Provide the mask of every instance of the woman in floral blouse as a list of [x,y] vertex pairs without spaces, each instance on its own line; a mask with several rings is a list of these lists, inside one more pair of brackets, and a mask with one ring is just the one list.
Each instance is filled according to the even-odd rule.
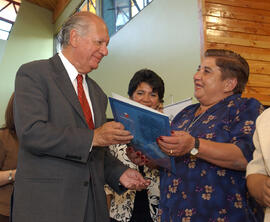
[[245,173],[247,163],[251,160],[254,149],[252,138],[255,127],[255,120],[264,108],[256,99],[241,98],[241,94],[248,80],[249,72],[249,67],[246,61],[239,55],[231,51],[210,49],[206,51],[204,58],[202,62],[194,76],[194,82],[195,96],[199,102],[186,108],[175,117],[172,123],[172,136],[159,136],[158,143],[162,150],[169,155],[175,157],[177,171],[175,175],[165,170],[160,171],[160,221],[165,222],[248,222],[263,221],[263,211],[249,196],[246,188]]
[[[139,170],[145,177],[150,179],[151,183],[146,190],[140,191],[130,190],[121,195],[119,195],[111,190],[108,186],[105,186],[105,190],[107,194],[107,199],[109,202],[109,208],[111,220],[113,222],[117,221],[124,222],[156,222],[158,214],[159,193],[159,171],[148,166],[139,166],[139,167],[130,161],[126,154],[127,145],[119,145],[110,146],[111,153],[125,164],[131,168]],[[164,90],[164,84],[162,79],[154,72],[148,69],[142,69],[135,73],[129,84],[128,90],[128,94],[131,99],[142,104],[157,110],[159,109],[163,102]],[[140,151],[136,154],[140,155]]]

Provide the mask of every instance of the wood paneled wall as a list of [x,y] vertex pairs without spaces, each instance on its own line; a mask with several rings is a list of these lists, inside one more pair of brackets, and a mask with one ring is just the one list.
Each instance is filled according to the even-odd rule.
[[250,75],[248,83],[243,96],[256,98],[265,105],[270,105],[270,0],[217,0],[198,0],[201,20],[201,53],[210,48],[230,49],[242,55],[248,62],[250,66]]

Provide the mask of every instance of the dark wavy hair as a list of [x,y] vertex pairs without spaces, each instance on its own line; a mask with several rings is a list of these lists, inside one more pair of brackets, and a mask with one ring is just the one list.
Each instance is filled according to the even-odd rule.
[[219,49],[209,49],[205,52],[204,57],[215,57],[216,65],[220,68],[223,80],[229,78],[236,78],[237,80],[237,84],[233,91],[235,95],[236,94],[239,93],[241,94],[243,92],[249,77],[249,66],[246,60],[240,55],[234,52],[229,50]]
[[165,93],[164,83],[160,76],[159,76],[153,71],[149,69],[142,69],[138,71],[137,71],[132,78],[129,83],[128,90],[128,95],[131,97],[136,90],[140,83],[144,82],[148,84],[152,87],[153,91],[158,93],[159,100],[162,104],[163,103],[164,91]]
[[11,132],[10,133],[16,136],[15,123],[14,124],[13,108],[14,98],[14,94],[13,92],[9,100],[5,113],[5,123],[3,127],[1,128],[3,129],[7,129]]

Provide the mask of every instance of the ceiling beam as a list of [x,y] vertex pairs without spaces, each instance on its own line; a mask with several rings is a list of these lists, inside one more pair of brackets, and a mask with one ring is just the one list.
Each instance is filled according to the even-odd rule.
[[57,0],[50,1],[44,0],[25,0],[36,5],[41,6],[39,7],[45,8],[53,12],[56,4]]
[[70,0],[58,0],[55,8],[53,14],[53,23],[55,23],[57,19],[63,11],[68,4],[69,4]]
[[[61,14],[67,5],[69,4],[70,0],[25,0],[36,5],[40,6],[40,7],[48,9],[53,12],[52,19],[52,23],[55,23],[57,19]],[[15,2],[12,0],[4,0],[10,2]]]
[[21,6],[20,5],[20,3],[12,0],[4,0],[6,1],[15,5]]

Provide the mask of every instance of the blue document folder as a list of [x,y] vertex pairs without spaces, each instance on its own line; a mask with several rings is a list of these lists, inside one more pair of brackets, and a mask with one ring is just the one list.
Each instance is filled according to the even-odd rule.
[[174,173],[175,169],[174,158],[170,157],[163,152],[162,152],[157,143],[156,140],[159,136],[169,136],[171,130],[170,128],[169,117],[155,110],[145,106],[121,96],[114,94],[114,98],[110,97],[109,96],[109,100],[114,118],[115,121],[120,122],[124,125],[126,130],[130,131],[134,137],[131,142],[131,144],[135,149],[140,151],[158,166],[163,167],[168,169]]

